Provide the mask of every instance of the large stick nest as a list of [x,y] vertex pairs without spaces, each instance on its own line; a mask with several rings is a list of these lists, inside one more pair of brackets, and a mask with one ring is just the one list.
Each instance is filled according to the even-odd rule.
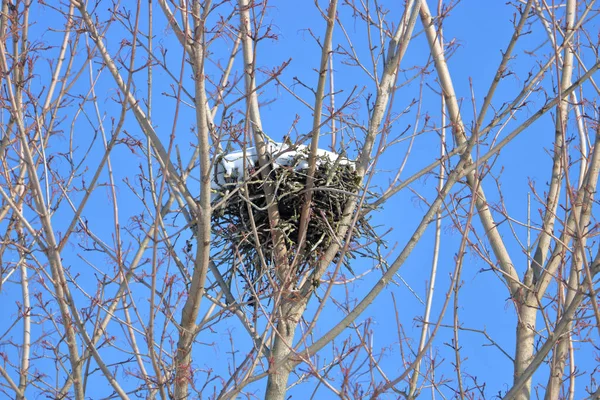
[[[225,199],[224,204],[213,212],[213,224],[217,246],[222,248],[218,258],[220,264],[229,263],[230,271],[241,262],[245,272],[237,271],[254,285],[261,280],[264,284],[275,275],[266,276],[265,272],[274,271],[274,257],[273,253],[274,241],[270,227],[264,186],[267,182],[272,185],[280,218],[279,229],[284,235],[291,262],[296,256],[297,274],[299,275],[315,266],[325,250],[335,241],[343,244],[344,238],[335,238],[343,217],[343,211],[350,200],[355,200],[361,189],[359,177],[351,163],[334,162],[328,159],[323,159],[319,161],[314,177],[314,187],[310,210],[310,219],[302,252],[298,254],[299,249],[298,240],[301,211],[305,201],[307,175],[302,166],[306,164],[306,159],[297,158],[289,165],[269,165],[268,179],[264,180],[257,164],[251,165],[242,183],[233,178],[227,183],[220,186],[218,200]],[[356,223],[350,250],[345,256],[353,257],[353,249],[358,249],[357,240],[376,241],[375,233],[364,217],[360,217]],[[264,265],[261,259],[259,251],[263,253]],[[263,265],[267,266],[268,271],[263,271]],[[340,260],[338,254],[335,261]]]

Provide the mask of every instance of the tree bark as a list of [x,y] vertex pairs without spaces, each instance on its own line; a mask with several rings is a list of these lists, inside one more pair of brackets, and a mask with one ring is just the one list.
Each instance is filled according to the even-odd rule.
[[[276,333],[271,350],[272,357],[269,361],[269,374],[266,391],[265,400],[284,400],[287,392],[287,384],[291,370],[291,364],[284,361],[289,357],[293,350],[293,340],[301,312],[305,307],[302,305],[288,303],[291,300],[283,299],[285,303],[280,306],[281,313],[277,322]],[[275,365],[276,369],[272,370]]]
[[[534,356],[535,326],[537,318],[537,312],[536,299],[532,292],[527,292],[524,296],[517,308],[518,318],[516,337],[515,359],[514,366],[514,381],[517,381],[529,365]],[[527,400],[530,398],[531,384],[531,379],[528,379],[524,386],[520,390],[515,398],[519,400]]]

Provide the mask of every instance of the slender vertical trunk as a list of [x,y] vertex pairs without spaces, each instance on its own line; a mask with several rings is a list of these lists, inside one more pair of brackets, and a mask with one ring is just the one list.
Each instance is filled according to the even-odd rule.
[[197,326],[196,322],[205,290],[205,285],[210,257],[211,239],[211,216],[212,212],[210,188],[210,151],[207,103],[204,70],[205,51],[204,26],[206,9],[202,9],[198,2],[194,2],[192,12],[194,16],[194,27],[193,56],[192,56],[195,80],[195,94],[196,120],[198,132],[198,145],[200,157],[200,170],[201,188],[198,209],[196,214],[197,234],[197,246],[195,263],[187,299],[183,307],[175,362],[176,366],[175,387],[175,399],[189,399],[189,385],[193,379],[191,366],[193,345],[197,332]]
[[[569,343],[568,336],[558,341],[554,349],[550,370],[550,376],[547,385],[545,399],[557,399],[560,392],[566,361],[568,354]],[[558,107],[556,122],[556,140],[560,143],[566,143],[566,134],[569,105],[569,97],[565,95]],[[567,292],[564,307],[568,307],[571,301],[572,301],[579,286],[579,270],[581,267],[580,262],[577,261],[579,252],[575,248],[574,258],[569,276]],[[561,81],[560,90],[564,91],[571,85],[572,77],[574,55],[570,46],[566,46],[563,53]],[[575,23],[575,17],[577,10],[577,0],[567,0],[566,11],[566,26],[565,34],[569,34],[572,30]],[[557,151],[564,152],[561,146]],[[561,317],[559,312],[557,320]],[[582,165],[582,172],[585,173]],[[583,182],[579,182],[580,187]],[[579,242],[575,240],[575,245]]]
[[[528,366],[529,366],[534,355],[535,327],[537,316],[537,309],[535,296],[533,292],[527,292],[519,302],[517,309],[518,311],[518,321],[516,335],[516,343],[514,367],[514,379],[516,382]],[[521,389],[515,399],[520,400],[530,400],[531,380],[530,378]]]
[[[555,344],[550,367],[550,375],[546,389],[545,400],[559,399],[558,398],[562,386],[563,378],[566,362],[568,356],[570,336],[566,335]],[[579,286],[579,274],[574,262],[573,264],[569,279],[567,294],[564,304],[565,309],[572,302],[577,291],[575,288]],[[570,331],[572,324],[570,321],[568,330]],[[561,314],[559,314],[557,320],[560,320]]]
[[[288,300],[283,300],[284,303],[279,307],[280,313],[276,328],[276,335],[271,350],[272,357],[269,361],[270,367],[265,398],[267,400],[284,400],[287,390],[287,384],[291,370],[288,366],[288,363],[282,362],[290,355],[293,350],[293,340],[301,312],[305,306],[297,304],[289,303]],[[276,370],[270,370],[276,365],[278,366]]]
[[[20,250],[20,257],[18,265],[21,273],[21,282],[23,302],[23,341],[20,370],[19,383],[19,388],[21,393],[17,393],[17,400],[25,400],[25,393],[28,385],[29,379],[31,340],[31,309],[29,283],[28,268],[26,260],[26,256],[24,252]],[[23,249],[27,248],[24,238],[26,238],[20,220],[17,224],[17,230],[20,243],[23,247]]]

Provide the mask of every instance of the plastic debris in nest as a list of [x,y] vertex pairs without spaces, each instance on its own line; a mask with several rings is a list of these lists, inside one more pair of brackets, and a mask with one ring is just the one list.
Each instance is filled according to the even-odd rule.
[[[323,252],[336,239],[335,235],[341,222],[346,204],[360,192],[360,179],[355,169],[355,163],[335,153],[319,149],[317,154],[311,210],[302,254],[297,255],[300,217],[305,198],[305,188],[309,158],[309,147],[302,145],[290,145],[270,142],[265,151],[269,159],[267,180],[272,184],[280,218],[278,229],[283,232],[290,258],[299,257],[297,274],[315,266]],[[260,170],[256,148],[249,148],[218,156],[215,161],[211,185],[213,204],[217,206],[213,212],[213,230],[215,234],[215,247],[219,249],[217,264],[229,264],[229,271],[236,269],[248,282],[254,285],[261,281],[265,287],[270,277],[275,279],[275,274],[266,276],[262,266],[266,265],[270,272],[274,268],[273,241],[267,210],[267,202],[264,192],[264,180]],[[373,236],[373,231],[364,218],[359,218],[354,237]],[[265,264],[261,262],[259,249],[263,256]]]

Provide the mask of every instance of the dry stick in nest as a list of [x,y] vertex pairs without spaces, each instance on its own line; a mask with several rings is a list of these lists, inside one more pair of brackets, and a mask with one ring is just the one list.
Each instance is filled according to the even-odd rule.
[[[260,245],[268,267],[273,267],[273,242],[270,231],[266,200],[263,191],[264,182],[258,174],[251,175],[246,185],[248,193],[241,189],[231,196],[223,206],[213,214],[213,223],[215,234],[223,245],[231,247],[226,257],[221,257],[220,264],[230,264],[237,258],[244,264],[251,281],[246,283],[254,286],[257,293],[268,291],[266,275],[269,271],[263,271],[257,250]],[[300,275],[317,262],[320,254],[335,240],[333,236],[339,225],[345,204],[360,191],[359,177],[351,165],[324,162],[319,165],[315,175],[315,192],[312,198],[312,214],[305,239],[306,243],[296,274]],[[306,175],[297,169],[296,165],[275,167],[268,177],[274,185],[278,208],[281,219],[279,229],[285,234],[287,245],[292,255],[297,248],[300,212],[305,197],[301,195],[305,189]],[[377,240],[374,231],[363,216],[357,226],[357,238]],[[252,234],[249,210],[252,214],[257,231],[257,235]],[[237,186],[240,182],[234,182],[225,186]]]

